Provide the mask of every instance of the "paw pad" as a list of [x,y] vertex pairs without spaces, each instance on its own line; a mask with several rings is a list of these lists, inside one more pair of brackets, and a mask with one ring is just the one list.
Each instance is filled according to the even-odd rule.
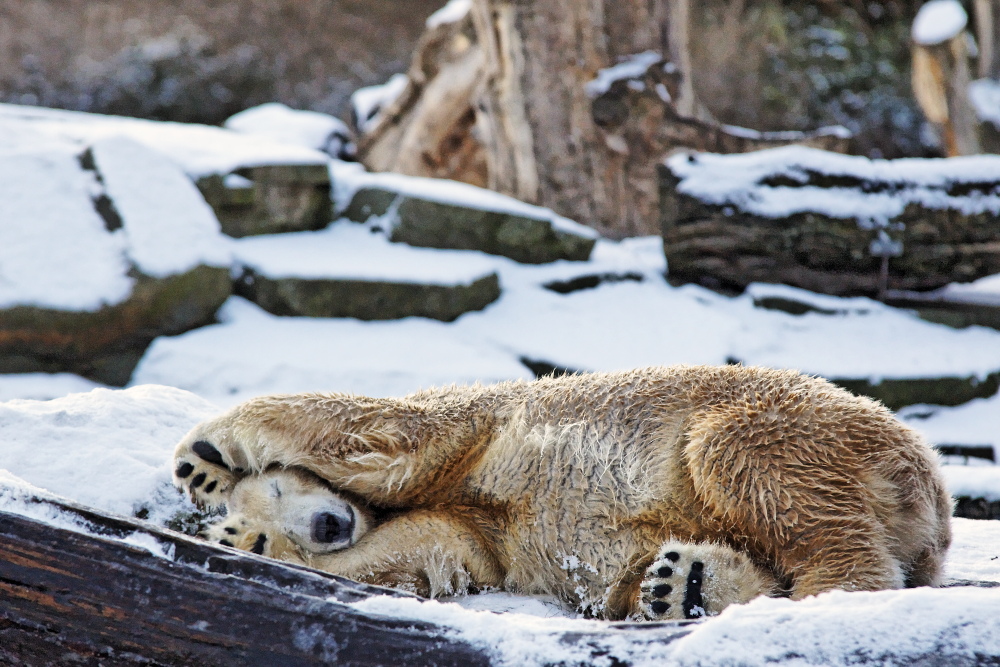
[[649,618],[655,620],[700,618],[705,615],[702,591],[705,569],[703,561],[698,560],[697,546],[691,545],[689,549],[672,548],[661,553],[647,569],[645,577],[640,587],[640,611]]

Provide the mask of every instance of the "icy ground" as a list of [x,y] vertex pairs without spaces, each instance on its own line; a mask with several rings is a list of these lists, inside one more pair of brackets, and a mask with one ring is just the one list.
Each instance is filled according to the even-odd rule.
[[[110,512],[141,517],[160,525],[194,508],[170,486],[170,458],[174,443],[195,423],[249,397],[264,393],[319,390],[395,396],[432,385],[532,377],[525,362],[575,370],[612,370],[652,364],[740,362],[790,368],[840,379],[967,377],[982,379],[1000,370],[1000,332],[985,328],[951,329],[867,299],[839,299],[774,285],[754,285],[739,297],[725,297],[696,286],[672,287],[662,278],[666,268],[658,238],[598,242],[591,261],[530,266],[476,252],[421,249],[390,243],[375,228],[339,220],[323,231],[212,243],[201,219],[198,233],[207,257],[252,266],[264,274],[389,279],[453,284],[492,270],[499,275],[503,293],[497,302],[448,324],[419,318],[381,322],[277,317],[233,296],[219,312],[216,324],[152,343],[126,390],[104,388],[74,375],[0,375],[0,508],[73,528],[72,523],[25,500],[33,495],[54,494]],[[617,653],[641,664],[833,665],[924,653],[936,646],[962,647],[969,655],[1000,655],[1000,589],[961,589],[829,594],[805,601],[758,600],[702,624],[689,637],[655,655],[630,655],[626,645]],[[65,157],[96,141],[106,147],[108,163],[135,147],[116,138],[119,134],[167,155],[191,175],[271,160],[327,160],[324,154],[302,147],[323,133],[317,123],[299,132],[262,132],[264,140],[212,128],[168,127],[161,132],[154,124],[0,105],[0,153],[11,154],[15,134],[32,135],[51,150],[48,164],[25,156],[2,173],[18,186],[19,199],[6,202],[28,212],[42,197],[66,198],[62,183],[85,203],[93,184],[75,182]],[[548,639],[547,630],[589,625],[551,600],[495,594],[458,600],[460,605],[377,599],[360,605],[366,612],[432,620],[492,649],[509,665],[573,659]],[[1000,445],[1000,395],[955,407],[911,406],[900,413],[933,442]],[[568,230],[577,226],[551,213],[458,184],[359,173],[355,166],[330,161],[339,204],[358,186],[385,185],[467,205],[483,205],[545,216]],[[956,520],[948,577],[1000,582],[1000,522]],[[82,261],[85,274],[97,257],[120,261],[124,238],[79,253],[93,219],[76,230],[48,234],[45,262]],[[985,464],[945,466],[951,492],[1000,500],[1000,467]],[[125,289],[96,264],[91,275],[97,285],[71,284],[72,294],[30,293],[36,302],[96,303]],[[0,296],[10,303],[25,303],[26,291],[47,284],[42,279],[20,287],[2,277],[18,253],[0,247]],[[754,305],[765,296],[811,303],[815,310],[798,316]],[[157,266],[156,248],[179,260],[177,243],[132,240],[129,249],[141,246],[145,265]],[[164,165],[146,160],[149,170],[131,175],[133,183],[167,186]],[[150,239],[161,238],[169,211],[159,211],[146,223]],[[995,276],[963,289],[990,294],[1000,292]],[[25,271],[36,271],[38,244],[19,259]],[[562,294],[581,280],[599,285]],[[323,261],[324,248],[340,261]]]

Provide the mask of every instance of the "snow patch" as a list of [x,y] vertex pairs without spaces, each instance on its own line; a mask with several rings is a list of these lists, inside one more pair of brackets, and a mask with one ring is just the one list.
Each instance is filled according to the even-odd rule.
[[650,67],[664,58],[661,53],[651,50],[629,56],[621,62],[611,67],[600,69],[594,79],[585,83],[584,90],[589,97],[595,98],[607,92],[616,81],[642,77]]
[[932,0],[922,5],[915,18],[912,27],[911,35],[914,42],[921,45],[930,46],[942,43],[956,36],[964,30],[968,22],[968,15],[958,0]]
[[418,248],[392,243],[383,235],[366,226],[344,220],[336,222],[325,230],[244,238],[234,243],[237,261],[270,278],[329,279],[440,285],[466,285],[494,272],[498,263],[493,257],[480,252]]
[[339,155],[349,140],[350,133],[343,121],[327,114],[304,110],[294,110],[283,104],[277,103],[267,103],[239,112],[225,121],[224,127],[239,133],[264,137],[283,143],[322,151],[333,157]]
[[[1000,156],[970,156],[942,160],[914,159],[884,160],[838,154],[801,146],[788,146],[737,155],[677,154],[665,162],[680,180],[678,191],[710,204],[729,205],[763,217],[780,218],[803,212],[817,212],[832,218],[853,219],[874,229],[900,214],[910,203],[933,209],[954,209],[966,214],[989,212],[1000,215],[1000,192],[951,195],[946,191],[953,185],[963,183],[1000,182]],[[807,185],[810,173],[874,182],[882,186],[878,191],[867,193],[856,187],[820,187]],[[804,184],[800,186],[763,184],[766,180],[780,178]]]
[[202,125],[155,121],[0,103],[0,146],[12,144],[31,145],[37,140],[78,153],[102,139],[121,135],[126,136],[170,158],[194,179],[213,174],[226,174],[243,167],[289,164],[325,165],[329,157],[324,153],[257,135],[247,135],[221,128]]
[[991,122],[996,128],[1000,129],[1000,82],[992,79],[979,79],[971,83],[969,87],[969,97],[979,119],[984,122]]
[[430,15],[426,21],[426,26],[428,30],[444,25],[457,22],[465,18],[468,14],[472,6],[472,0],[450,0],[447,4]]
[[232,260],[231,252],[214,213],[195,186],[175,163],[141,144],[126,137],[112,137],[97,142],[91,149],[96,166],[105,188],[122,220],[130,257],[140,271],[149,276],[160,278],[184,273],[200,265],[222,267],[228,267]]
[[92,173],[83,170],[74,154],[67,151],[46,151],[35,153],[0,153],[0,308],[22,305],[54,309],[92,311],[124,301],[129,296],[134,281],[127,276],[129,265],[125,257],[126,237],[121,231],[109,233],[91,201],[101,190]]
[[28,483],[103,511],[130,516],[145,507],[151,521],[163,521],[180,511],[194,509],[173,487],[171,461],[173,450],[180,438],[198,422],[219,413],[219,408],[194,395],[172,387],[143,386],[125,390],[98,389],[49,401],[11,400],[0,404],[0,467]]
[[394,75],[384,84],[361,88],[355,91],[350,98],[356,126],[358,131],[362,133],[366,132],[376,125],[381,112],[395,101],[404,91],[409,81],[407,75],[399,73]]

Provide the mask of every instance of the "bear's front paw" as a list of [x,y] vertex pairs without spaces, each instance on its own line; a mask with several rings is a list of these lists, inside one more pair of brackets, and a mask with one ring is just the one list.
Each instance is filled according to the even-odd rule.
[[188,493],[194,503],[200,507],[214,509],[224,506],[227,496],[243,473],[241,469],[235,469],[226,462],[218,449],[206,440],[197,440],[190,443],[181,445],[175,453],[173,479],[175,486]]
[[255,525],[240,515],[234,515],[219,523],[209,526],[204,533],[204,537],[209,541],[261,555],[271,556],[271,550],[274,540],[270,539],[267,530],[260,526]]
[[746,602],[760,595],[774,595],[778,587],[772,575],[754,564],[747,555],[722,545],[709,543],[688,543],[669,540],[661,549],[653,563],[648,567],[640,587],[639,612],[649,620],[670,620],[693,619],[717,614],[730,604]]

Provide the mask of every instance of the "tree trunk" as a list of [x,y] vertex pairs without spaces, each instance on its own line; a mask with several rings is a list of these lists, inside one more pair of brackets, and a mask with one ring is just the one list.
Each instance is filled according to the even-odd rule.
[[975,0],[974,7],[976,26],[976,34],[979,51],[977,73],[977,78],[985,78],[1000,79],[1000,0]]
[[[359,144],[359,156],[368,168],[424,176],[440,176],[477,184],[549,208],[616,238],[658,232],[656,164],[674,149],[684,147],[732,152],[810,140],[801,133],[760,134],[718,125],[699,109],[691,81],[688,42],[689,0],[594,0],[584,3],[561,0],[473,0],[469,15],[451,24],[433,28],[426,37],[410,71],[411,86]],[[813,145],[844,151],[847,141],[835,132],[812,137]],[[459,154],[477,157],[449,163],[448,157]],[[469,63],[480,64],[473,77]]]

